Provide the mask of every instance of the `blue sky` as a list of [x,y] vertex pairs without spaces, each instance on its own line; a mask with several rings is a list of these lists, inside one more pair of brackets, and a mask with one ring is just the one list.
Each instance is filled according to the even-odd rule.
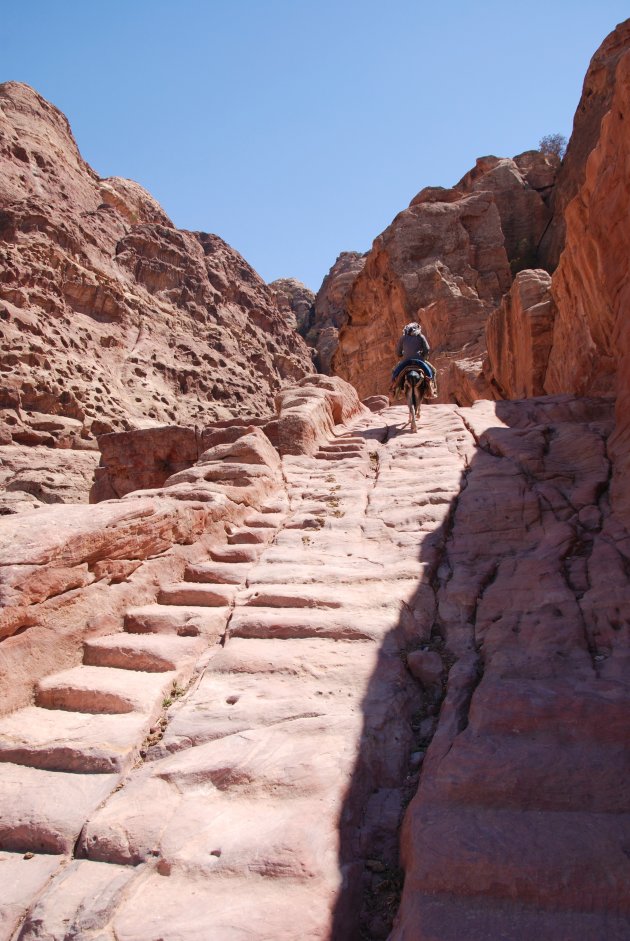
[[509,156],[534,147],[545,133],[560,132],[569,136],[588,61],[606,35],[629,14],[627,3],[610,0],[531,0],[527,3],[403,0],[181,0],[111,0],[105,5],[76,0],[24,0],[5,6],[0,24],[2,51],[0,79],[26,81],[67,114],[83,155],[99,174],[131,177],[148,188],[179,227],[216,232],[237,248],[266,280],[293,275],[316,290],[340,250],[367,250],[373,239],[424,185],[453,185],[482,154]]

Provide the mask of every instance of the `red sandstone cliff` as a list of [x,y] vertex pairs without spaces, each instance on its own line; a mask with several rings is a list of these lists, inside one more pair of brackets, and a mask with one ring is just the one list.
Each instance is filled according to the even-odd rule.
[[366,255],[358,252],[341,252],[325,278],[315,298],[312,322],[306,339],[317,349],[316,363],[318,370],[326,374],[331,374],[331,362],[338,345],[339,329],[347,323],[347,300],[354,281],[365,265]]
[[619,59],[626,53],[630,39],[630,19],[620,24],[604,41],[591,60],[584,82],[580,101],[574,117],[573,130],[550,200],[553,216],[550,224],[541,241],[540,258],[544,267],[551,271],[556,268],[564,245],[566,233],[565,213],[568,205],[584,182],[587,158],[599,140],[601,120],[609,110],[615,86],[615,75]]
[[[118,178],[100,179],[81,157],[65,117],[28,86],[12,82],[0,86],[0,338],[0,443],[42,444],[72,446],[100,431],[177,422],[192,424],[236,414],[245,406],[252,415],[273,412],[273,396],[287,383],[313,371],[309,352],[278,308],[275,295],[243,258],[216,235],[177,230],[155,200],[139,184]],[[45,417],[53,414],[60,425],[44,424]]]
[[432,360],[441,372],[441,400],[469,404],[477,398],[494,396],[481,367],[485,351],[484,330],[486,320],[508,290],[515,272],[538,264],[537,248],[551,217],[548,201],[555,177],[557,160],[532,151],[511,159],[484,157],[453,189],[424,188],[377,239],[347,292],[338,347],[332,358],[333,371],[354,384],[362,396],[386,392],[398,337],[405,322],[419,316],[432,344]]

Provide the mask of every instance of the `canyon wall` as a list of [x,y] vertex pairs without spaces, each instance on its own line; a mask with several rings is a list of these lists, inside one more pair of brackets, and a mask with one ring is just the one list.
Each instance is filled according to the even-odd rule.
[[[245,409],[250,415],[272,414],[275,394],[286,384],[313,372],[310,352],[279,306],[275,294],[237,252],[216,235],[178,230],[153,198],[135,182],[118,178],[101,179],[82,159],[65,116],[28,86],[10,81],[0,86],[0,377],[0,444],[3,466],[16,470],[10,481],[19,493],[30,492],[31,503],[46,501],[46,491],[36,482],[19,480],[19,448],[36,446],[87,451],[96,447],[94,436],[105,432],[175,423],[193,425],[228,418]],[[17,497],[2,504],[4,513],[13,511]],[[48,465],[54,470],[57,457],[47,453]]]
[[[396,360],[395,347],[405,322],[419,317],[432,345],[431,360],[440,371],[440,401],[456,401],[463,405],[494,394],[482,367],[485,354],[485,322],[499,305],[518,271],[538,265],[538,246],[552,216],[548,204],[557,169],[557,158],[532,151],[511,159],[484,157],[454,188],[426,187],[375,241],[336,305],[339,330],[338,345],[332,356],[332,370],[355,385],[361,396],[387,392],[390,371]],[[322,309],[336,283],[333,268],[316,301]]]

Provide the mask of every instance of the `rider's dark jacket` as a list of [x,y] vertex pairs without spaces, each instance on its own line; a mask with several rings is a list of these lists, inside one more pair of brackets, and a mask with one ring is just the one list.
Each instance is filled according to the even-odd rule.
[[397,348],[397,355],[404,360],[418,358],[425,360],[429,353],[429,344],[424,334],[419,334],[415,335],[403,335],[400,339]]

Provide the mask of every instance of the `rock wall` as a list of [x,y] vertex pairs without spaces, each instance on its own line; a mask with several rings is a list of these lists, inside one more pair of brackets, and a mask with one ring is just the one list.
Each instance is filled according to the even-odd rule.
[[626,259],[630,242],[630,192],[625,167],[630,149],[630,138],[625,117],[630,107],[630,20],[609,36],[595,56],[586,80],[584,95],[577,112],[569,168],[575,167],[581,154],[581,173],[573,172],[561,193],[574,193],[564,212],[564,248],[550,282],[544,272],[523,272],[500,307],[489,319],[486,330],[487,350],[486,375],[500,396],[509,398],[545,392],[616,397],[616,430],[609,443],[614,461],[613,502],[628,526],[630,522],[630,503],[625,482],[630,464],[630,426],[628,404],[630,393],[630,341],[626,314],[630,293]]
[[308,332],[313,316],[313,307],[315,299],[315,293],[298,280],[293,278],[282,278],[270,283],[269,286],[274,293],[280,310],[285,315],[286,323],[304,337]]
[[135,182],[114,178],[103,180],[81,158],[66,118],[28,86],[12,82],[0,86],[0,261],[3,271],[0,288],[0,443],[84,448],[86,441],[103,432],[171,423],[199,424],[236,415],[244,406],[253,415],[271,412],[275,394],[286,384],[314,371],[308,349],[279,308],[275,295],[243,258],[216,235],[177,230],[155,200]]
[[346,296],[345,316],[332,362],[334,372],[353,383],[362,397],[387,391],[390,371],[396,360],[395,347],[402,328],[408,320],[420,317],[432,347],[432,360],[441,372],[441,401],[457,401],[463,404],[494,395],[482,370],[485,322],[510,287],[515,272],[538,263],[538,245],[551,217],[548,202],[558,163],[537,152],[528,152],[511,160],[485,156],[453,189],[429,188],[423,190],[374,243]]
[[566,228],[565,213],[568,205],[584,182],[587,160],[599,138],[601,121],[609,110],[615,86],[615,74],[619,58],[626,53],[630,39],[630,20],[621,23],[604,41],[591,60],[584,81],[581,97],[574,118],[572,134],[550,198],[550,205],[553,211],[551,222],[541,241],[540,257],[543,267],[552,272],[557,266],[565,242]]
[[498,398],[513,399],[544,395],[547,369],[552,343],[554,321],[556,310],[551,293],[551,276],[542,269],[520,271],[517,275],[508,294],[504,296],[500,305],[488,318],[485,329],[487,356],[484,367],[487,379],[495,388]]
[[[130,492],[162,487],[173,475],[190,468],[199,461],[207,450],[218,446],[230,446],[245,434],[253,432],[257,426],[281,454],[314,454],[335,428],[367,412],[359,400],[353,387],[337,377],[309,376],[277,397],[277,416],[260,419],[250,417],[216,423],[201,430],[180,426],[169,426],[103,435],[98,440],[101,456],[90,495],[90,501],[94,503],[124,496]],[[389,404],[384,400],[379,407]]]
[[331,374],[333,356],[338,346],[339,329],[347,323],[347,300],[354,281],[364,266],[367,255],[357,252],[342,252],[324,279],[315,299],[311,326],[306,337],[307,341],[314,346],[317,351],[315,361],[318,370],[327,375]]

